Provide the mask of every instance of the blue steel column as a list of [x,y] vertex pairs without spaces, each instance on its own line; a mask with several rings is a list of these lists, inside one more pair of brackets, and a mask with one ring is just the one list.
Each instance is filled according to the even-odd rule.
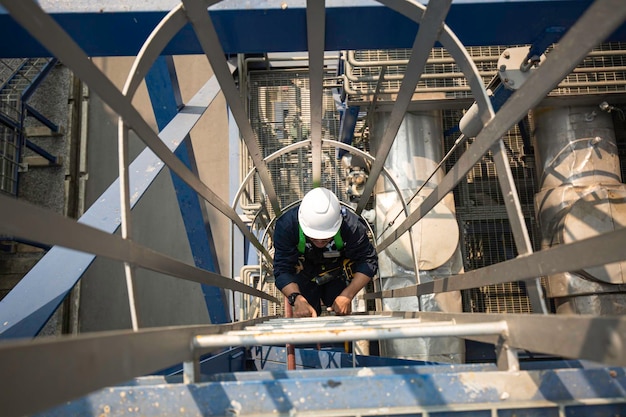
[[[189,241],[193,257],[197,267],[216,273],[220,273],[209,220],[203,205],[198,196],[189,186],[172,172],[172,178]],[[159,130],[163,129],[172,119],[183,105],[172,57],[159,57],[146,77],[146,83]],[[220,288],[202,284],[202,288],[211,322],[215,324],[229,322],[224,291]],[[188,168],[197,173],[197,168],[190,138],[187,134],[183,142],[184,146],[179,146],[174,153]]]
[[[351,145],[354,137],[354,132],[358,119],[360,108],[359,106],[351,106],[344,109],[341,113],[341,117],[339,137],[339,141]],[[340,159],[348,152],[344,150],[340,149],[337,152],[337,158]]]

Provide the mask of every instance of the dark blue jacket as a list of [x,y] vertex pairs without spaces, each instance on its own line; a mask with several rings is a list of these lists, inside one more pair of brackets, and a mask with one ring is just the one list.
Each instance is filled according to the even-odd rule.
[[[304,270],[302,274],[312,277],[320,273],[320,264],[321,254],[325,249],[318,249],[308,242],[304,255],[300,254],[297,247],[299,240],[298,205],[289,210],[279,217],[276,223],[273,237],[274,249],[274,267],[275,285],[279,290],[292,282],[296,282],[296,266],[302,256]],[[339,264],[346,258],[354,261],[352,272],[360,272],[372,278],[378,270],[378,259],[376,251],[367,236],[367,228],[363,219],[350,210],[342,208],[343,218],[340,233],[344,246],[341,251],[341,257],[332,262]],[[326,264],[327,270],[333,266]]]

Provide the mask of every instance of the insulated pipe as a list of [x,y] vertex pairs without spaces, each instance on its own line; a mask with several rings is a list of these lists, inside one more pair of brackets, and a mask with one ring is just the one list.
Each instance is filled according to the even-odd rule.
[[[402,206],[416,191],[426,183],[426,190],[411,202],[409,209],[416,206],[441,179],[444,175],[443,171],[438,171],[429,179],[443,155],[443,131],[440,111],[406,113],[384,165],[400,188],[401,195],[394,191],[387,180],[378,181],[376,192],[376,212],[377,230],[394,230],[387,225],[393,222],[401,222],[406,218]],[[407,233],[379,254],[379,272],[382,289],[389,290],[415,285],[416,281],[423,282],[431,281],[435,275],[453,275],[462,271],[459,248],[459,230],[454,211],[454,202],[451,194],[446,197],[427,215],[414,226],[410,237]],[[445,362],[462,362],[464,350],[462,343],[454,338],[427,338],[406,340],[390,340],[381,342],[381,348],[386,356]],[[384,309],[394,311],[434,311],[461,312],[460,292],[456,291],[443,294],[383,299]],[[376,113],[372,121],[370,142],[375,156],[390,113]]]
[[[535,126],[534,141],[539,193],[535,197],[536,212],[541,230],[543,248],[569,243],[614,230],[626,225],[626,186],[622,182],[612,117],[595,106],[579,107],[540,108],[533,111],[532,116]],[[547,277],[547,296],[554,299],[558,314],[569,313],[603,315],[626,314],[626,296],[625,292],[626,274],[626,261],[574,272],[557,274]]]
[[[392,175],[401,191],[402,197],[407,200],[412,197],[417,189],[425,188],[422,194],[413,199],[409,208],[418,204],[439,182],[444,174],[443,170],[437,170],[437,164],[443,157],[443,146],[441,114],[437,112],[406,113],[384,166]],[[418,266],[420,270],[433,270],[445,264],[455,253],[459,237],[459,231],[454,212],[454,204],[451,194],[445,198],[421,221],[416,224],[416,236],[414,240],[418,254]],[[401,198],[386,179],[377,188],[377,217],[383,220],[378,231],[391,230],[388,224],[404,220],[405,216],[403,212]],[[412,253],[408,234],[405,234],[388,248],[387,253],[395,263],[406,269],[413,269]],[[372,131],[371,143],[374,154],[389,113],[377,114]]]

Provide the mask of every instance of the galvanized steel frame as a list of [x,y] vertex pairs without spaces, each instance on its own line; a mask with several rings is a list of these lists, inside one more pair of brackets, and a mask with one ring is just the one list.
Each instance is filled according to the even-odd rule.
[[[45,209],[8,197],[0,195],[0,216],[13,219],[11,224],[2,223],[0,230],[35,241],[70,248],[75,250],[94,254],[115,260],[129,263],[135,266],[187,280],[251,294],[275,302],[279,302],[276,298],[242,284],[232,279],[192,266],[129,240],[85,225]],[[20,213],[17,217],[14,213]]]
[[[550,275],[555,273],[581,270],[587,267],[598,266],[625,260],[626,254],[622,248],[626,239],[626,229],[620,229],[615,231],[591,238],[564,245],[557,246],[527,255],[523,255],[513,259],[462,274],[439,279],[415,286],[386,291],[375,294],[367,294],[365,298],[413,296],[481,287],[487,285],[531,279],[538,276]],[[616,290],[625,291],[624,285],[616,285]]]

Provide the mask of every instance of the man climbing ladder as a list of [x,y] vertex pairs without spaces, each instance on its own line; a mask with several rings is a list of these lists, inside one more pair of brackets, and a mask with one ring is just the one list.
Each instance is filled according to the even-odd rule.
[[351,304],[354,297],[374,276],[378,269],[378,260],[376,251],[368,238],[366,226],[363,219],[348,209],[342,208],[337,197],[327,188],[315,188],[306,194],[300,205],[289,210],[277,220],[274,233],[274,272],[276,286],[287,298],[293,309],[294,317],[315,317],[321,315],[321,301],[337,315],[346,315],[351,313]]

